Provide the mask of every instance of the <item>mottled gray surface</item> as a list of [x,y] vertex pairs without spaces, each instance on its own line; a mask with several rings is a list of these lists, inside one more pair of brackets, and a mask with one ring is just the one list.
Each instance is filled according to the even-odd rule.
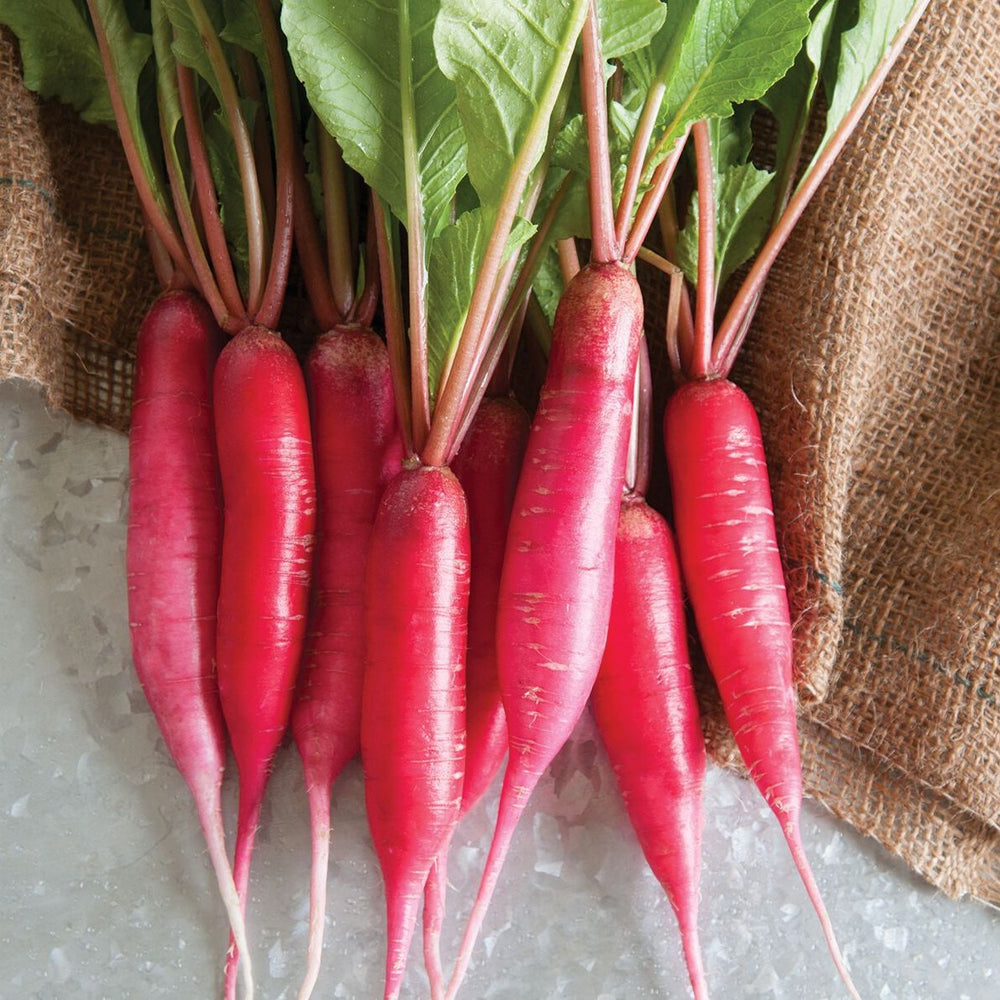
[[[4,891],[0,930],[0,1000],[208,999],[216,997],[226,928],[189,796],[168,759],[130,665],[124,579],[127,450],[125,438],[47,412],[30,386],[0,384],[0,666],[4,696],[0,702],[0,875]],[[636,848],[587,720],[546,778],[518,835],[462,997],[502,1000],[612,1000],[688,997],[672,914]],[[1000,915],[972,902],[950,902],[874,845],[811,804],[803,821],[806,844],[860,991],[867,1000],[992,1000],[1000,995]],[[845,997],[772,818],[751,786],[713,768],[707,786],[702,932],[708,975],[716,1000],[760,997],[829,1000]],[[279,756],[266,806],[253,875],[250,921],[259,999],[294,1000],[303,959],[307,912],[308,831],[301,773],[293,750]],[[379,996],[383,945],[379,874],[366,832],[360,770],[355,763],[336,786],[326,954],[317,997],[373,1000]],[[446,961],[453,956],[488,841],[496,791],[460,828],[453,853]],[[427,995],[416,948],[405,996]],[[228,783],[226,808],[233,813],[234,787]]]

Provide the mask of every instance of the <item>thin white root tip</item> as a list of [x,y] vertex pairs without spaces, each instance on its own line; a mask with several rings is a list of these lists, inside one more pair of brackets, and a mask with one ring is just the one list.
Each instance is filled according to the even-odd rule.
[[220,809],[209,808],[202,814],[201,823],[209,855],[215,873],[219,891],[229,922],[233,941],[228,945],[226,953],[227,964],[238,950],[238,968],[242,974],[244,989],[244,1000],[254,1000],[254,984],[243,910],[225,847],[225,838]]
[[330,843],[330,798],[329,785],[324,782],[314,782],[309,785],[308,795],[312,832],[311,855],[309,924],[305,974],[296,1000],[309,1000],[316,986],[321,968],[325,926],[326,901]]
[[444,1000],[454,1000],[463,982],[469,963],[512,840],[518,822],[524,810],[528,796],[537,781],[536,776],[529,785],[526,779],[520,785],[527,793],[516,796],[508,791],[511,773],[508,768],[501,794],[494,835],[486,861],[478,893],[465,930],[452,976]]
[[852,1000],[861,1000],[836,939],[834,929],[806,855],[797,823],[790,820],[781,824],[796,867],[818,918],[834,964]]

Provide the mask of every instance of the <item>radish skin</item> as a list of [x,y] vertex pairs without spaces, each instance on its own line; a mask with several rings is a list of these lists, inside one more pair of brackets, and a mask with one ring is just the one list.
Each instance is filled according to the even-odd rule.
[[731,730],[748,771],[777,818],[819,920],[837,968],[851,996],[857,997],[801,842],[800,817],[803,792],[793,680],[792,631],[760,429],[752,403],[734,383],[724,379],[685,382],[669,400],[664,419],[664,437],[673,496],[675,523],[683,574],[705,655],[718,687]]
[[636,495],[627,495],[622,503],[615,550],[615,580],[608,640],[590,705],[634,829],[650,868],[665,890],[677,918],[694,997],[701,1000],[709,998],[699,943],[697,923],[701,839],[704,823],[703,794],[706,754],[688,651],[680,573],[671,532],[661,516]]
[[[316,516],[316,494],[307,400],[303,376],[295,355],[277,334],[261,327],[249,327],[233,338],[220,355],[214,379],[216,433],[224,500],[224,522],[217,639],[217,665],[222,708],[239,773],[239,800],[234,869],[242,909],[245,914],[251,858],[265,789],[273,758],[285,734],[304,637]],[[225,995],[230,1000],[235,994],[235,948],[227,957]]]
[[632,272],[618,263],[596,263],[583,268],[567,286],[556,313],[550,359],[517,488],[508,536],[498,606],[497,637],[498,670],[509,733],[509,753],[493,841],[446,996],[452,1000],[460,986],[518,821],[535,786],[576,725],[591,692],[606,639],[611,606],[614,544],[629,439],[634,381],[643,313],[641,294]]
[[[465,492],[469,513],[471,548],[471,572],[466,673],[466,761],[460,816],[466,815],[485,794],[499,770],[507,751],[508,739],[496,665],[496,611],[506,538],[518,475],[520,471],[530,425],[528,413],[512,396],[485,397],[478,409],[462,445],[451,466]],[[448,848],[446,844],[430,872],[424,897],[424,955],[433,997],[443,996],[444,983],[440,960],[440,935],[443,926]]]
[[340,325],[320,337],[309,354],[307,366],[318,492],[318,529],[308,630],[291,721],[292,736],[302,759],[310,814],[312,845],[309,930],[306,969],[298,1000],[309,998],[319,975],[322,953],[329,854],[331,786],[347,763],[360,753],[361,707],[364,667],[364,578],[369,540],[378,505],[393,466],[399,467],[394,404],[386,346],[373,330],[357,325]]
[[226,851],[221,805],[221,787],[226,758],[225,733],[214,666],[222,523],[212,404],[212,373],[221,344],[221,333],[206,303],[189,292],[175,291],[162,294],[148,311],[138,335],[129,447],[130,473],[129,514],[126,556],[130,631],[135,669],[171,756],[191,791],[234,939],[241,944],[246,998],[254,994],[242,912]]
[[366,668],[362,707],[362,757],[369,828],[383,875],[387,909],[387,948],[384,1000],[398,998],[421,899],[431,867],[452,834],[461,805],[465,752],[465,661],[470,558],[468,514],[464,494],[455,476],[447,468],[410,465],[390,482],[382,499],[371,536],[365,587]]

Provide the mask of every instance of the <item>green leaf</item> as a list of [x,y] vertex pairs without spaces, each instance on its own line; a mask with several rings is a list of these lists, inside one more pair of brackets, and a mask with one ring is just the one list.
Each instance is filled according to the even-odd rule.
[[[249,285],[249,241],[242,185],[236,151],[229,128],[228,121],[222,109],[217,109],[204,123],[205,141],[218,200],[220,217],[239,286],[245,298]],[[253,105],[249,102],[245,102],[244,115],[253,115]]]
[[645,67],[641,59],[629,63],[639,75],[649,74],[649,56],[656,67],[650,78],[666,86],[654,144],[654,163],[665,155],[690,124],[702,119],[729,116],[734,104],[760,98],[792,65],[811,24],[808,14],[815,0],[672,0],[662,29],[652,41]]
[[224,25],[219,36],[225,41],[243,48],[252,54],[262,69],[266,69],[267,63],[266,50],[257,5],[251,0],[222,0],[222,11],[224,19]]
[[[343,149],[344,158],[388,204],[393,214],[404,223],[407,217],[402,108],[403,82],[400,69],[400,19],[398,6],[374,0],[284,0],[281,19],[295,73],[304,84],[312,108]],[[465,144],[452,85],[436,66],[432,29],[438,9],[437,0],[409,0],[411,61],[408,72],[413,84],[420,192],[424,230],[427,245],[449,220],[453,196],[465,170]]]
[[493,0],[470,6],[468,0],[443,0],[434,33],[436,53],[443,72],[455,83],[462,124],[469,143],[468,175],[484,206],[498,206],[516,165],[526,177],[542,157],[542,144],[538,144],[537,155],[525,156],[526,141],[544,114],[547,118],[568,69],[587,10],[587,0]]
[[557,252],[554,246],[550,244],[542,254],[537,272],[532,287],[550,326],[553,324],[556,310],[565,288]]
[[[836,132],[889,49],[895,37],[907,19],[919,5],[919,0],[860,0],[856,7],[857,13],[856,23],[841,34],[836,69],[835,81],[830,79],[833,70],[824,73],[828,107],[825,133],[815,156],[818,157]],[[854,20],[850,4],[843,4],[844,10],[838,12],[837,20],[842,25],[846,19]]]
[[[458,344],[464,325],[472,294],[491,232],[491,222],[485,209],[479,208],[462,215],[455,224],[448,225],[434,241],[430,253],[427,295],[429,321],[428,336],[428,379],[432,406],[444,370],[450,363]],[[534,225],[523,219],[518,219],[507,242],[504,259],[519,251],[535,231]]]
[[303,152],[305,164],[305,172],[312,208],[321,230],[325,234],[325,216],[323,202],[323,190],[317,122],[315,115],[310,114],[305,126],[305,138],[303,144]]
[[140,84],[143,72],[152,55],[153,47],[151,35],[135,32],[131,26],[123,6],[115,0],[95,0],[95,7],[108,41],[112,70],[117,81],[129,126],[136,145],[141,168],[154,197],[168,218],[172,216],[172,209],[159,169],[161,143],[158,135],[154,135],[151,144],[143,125],[143,111],[140,100]]
[[[716,180],[716,218],[715,281],[720,288],[730,276],[757,251],[768,232],[773,206],[773,173],[758,168],[750,163],[726,166]],[[677,262],[692,283],[697,283],[698,259],[698,198],[695,194],[687,222],[678,237]]]
[[[217,75],[212,66],[205,43],[202,38],[187,0],[160,0],[174,31],[173,53],[178,63],[191,69],[211,87],[218,102],[222,104],[222,96]],[[201,0],[217,33],[223,28],[222,12],[218,0]]]
[[597,7],[598,19],[603,59],[610,60],[619,58],[646,47],[662,26],[667,9],[662,0],[598,0]]
[[[589,196],[587,187],[590,174],[586,122],[582,113],[569,120],[560,131],[553,145],[552,166],[575,174],[572,187],[559,211],[552,233],[553,240],[568,236],[588,238],[590,234]],[[624,183],[631,144],[637,124],[637,113],[616,101],[610,101],[608,115],[608,133],[613,195],[616,201],[620,196]],[[555,192],[564,174],[560,174],[546,188],[550,196]],[[544,194],[541,203],[545,204]]]
[[25,87],[45,98],[54,98],[70,105],[89,123],[116,126],[97,42],[85,13],[85,5],[71,0],[0,0],[0,22],[10,27],[19,39]]
[[775,161],[778,172],[795,169],[792,164],[786,165],[790,157],[797,157],[808,123],[823,67],[828,53],[838,8],[842,0],[826,0],[815,10],[812,26],[798,57],[789,72],[762,97],[762,102],[772,114],[777,124],[777,139],[775,151]]

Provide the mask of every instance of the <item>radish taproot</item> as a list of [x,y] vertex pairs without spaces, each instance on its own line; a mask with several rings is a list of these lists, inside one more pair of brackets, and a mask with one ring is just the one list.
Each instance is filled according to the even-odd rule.
[[[505,544],[518,474],[520,470],[530,424],[528,413],[512,396],[485,397],[451,466],[465,492],[469,513],[471,548],[471,570],[466,667],[466,758],[461,807],[462,817],[480,801],[497,774],[507,753],[508,737],[496,665],[496,609]],[[433,996],[440,994],[444,985],[440,962],[439,944],[443,921],[448,851],[446,846],[432,868],[427,883],[424,908],[424,954]]]
[[731,730],[749,773],[777,818],[820,922],[836,966],[852,996],[857,997],[804,850],[799,826],[803,792],[793,680],[792,629],[780,555],[777,542],[765,456],[756,414],[746,394],[726,378],[686,382],[669,399],[664,420],[664,433],[681,565],[705,655],[717,683]]
[[[221,787],[226,758],[225,735],[215,670],[216,621],[222,536],[221,501],[213,419],[212,373],[223,337],[208,307],[191,292],[173,291],[161,295],[147,313],[138,334],[129,444],[130,486],[126,561],[130,631],[135,669],[170,754],[191,791],[234,938],[246,949],[245,926],[226,850],[221,805]],[[244,966],[248,998],[254,993],[249,965]]]
[[507,540],[497,614],[498,671],[509,736],[509,757],[502,787],[494,836],[447,994],[454,998],[462,980],[517,824],[538,781],[576,725],[591,692],[606,639],[611,606],[614,542],[628,446],[634,376],[644,309],[638,285],[630,270],[616,263],[595,263],[583,268],[568,286],[557,309],[550,359],[519,478]]
[[[217,666],[222,707],[239,774],[239,802],[234,871],[242,905],[245,911],[251,859],[264,792],[274,755],[282,741],[288,721],[305,632],[316,515],[316,493],[307,398],[302,373],[294,353],[277,334],[261,327],[249,327],[232,339],[221,354],[215,370],[216,431],[225,510],[218,616]],[[233,952],[227,962],[227,996],[234,995]]]
[[592,712],[632,824],[650,868],[667,893],[679,925],[684,954],[696,1000],[707,1000],[708,994],[697,931],[699,873],[704,816],[702,790],[706,764],[706,753],[690,664],[680,574],[672,537],[665,520],[638,495],[630,492],[622,501],[615,548],[615,579],[608,639],[591,699]]
[[707,1000],[708,992],[698,935],[699,875],[704,818],[703,797],[706,754],[688,649],[681,577],[672,533],[663,517],[645,502],[650,479],[652,378],[646,340],[642,342],[636,375],[635,410],[626,475],[626,491],[620,507],[615,548],[614,586],[608,639],[591,698],[591,709],[633,827],[651,869],[665,890],[680,927],[682,945],[695,1000]]
[[311,350],[307,364],[318,495],[318,530],[311,601],[305,647],[291,721],[292,735],[303,763],[312,834],[309,929],[306,971],[299,996],[308,997],[316,983],[321,960],[329,854],[331,787],[345,765],[361,751],[361,707],[364,670],[364,581],[368,547],[376,512],[396,453],[395,414],[387,352],[381,339],[368,328],[354,324],[341,324],[321,336]]
[[398,996],[423,892],[431,868],[451,834],[461,806],[465,748],[465,661],[470,555],[468,515],[464,493],[450,470],[410,464],[386,488],[372,531],[365,586],[366,665],[362,709],[362,758],[369,823],[385,886],[388,936],[384,998],[390,1000]]

